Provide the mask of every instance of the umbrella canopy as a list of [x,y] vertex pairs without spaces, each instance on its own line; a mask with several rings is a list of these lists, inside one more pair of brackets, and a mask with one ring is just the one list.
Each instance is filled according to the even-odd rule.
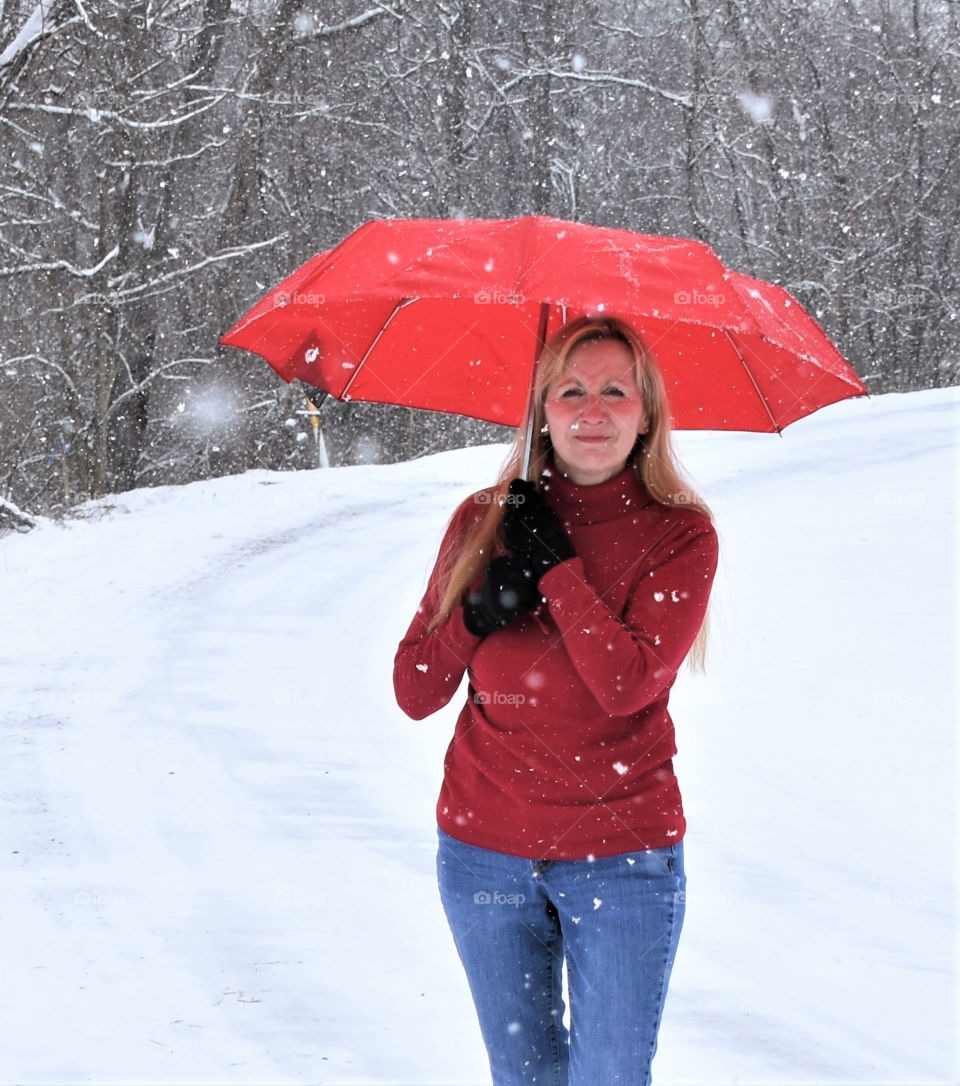
[[258,353],[287,381],[298,379],[339,399],[371,401],[460,414],[511,426],[524,423],[535,362],[545,339],[566,322],[582,315],[618,316],[636,328],[649,345],[663,375],[674,428],[776,431],[830,403],[867,393],[865,387],[813,319],[784,289],[728,270],[708,245],[688,239],[639,234],[538,216],[504,220],[378,220],[362,225],[334,249],[318,254],[271,291],[223,336],[220,342]]

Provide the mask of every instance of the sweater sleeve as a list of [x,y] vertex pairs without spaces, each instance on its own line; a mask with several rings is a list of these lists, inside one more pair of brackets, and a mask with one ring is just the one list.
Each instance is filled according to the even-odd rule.
[[617,716],[631,715],[657,699],[673,682],[701,627],[718,561],[717,534],[710,520],[700,518],[657,546],[657,556],[632,590],[622,619],[609,609],[586,579],[582,560],[576,557],[553,568],[540,580],[540,589],[561,632],[562,641],[576,671],[606,713]]
[[462,540],[467,524],[469,506],[465,502],[454,514],[444,536],[437,559],[423,598],[411,623],[396,652],[394,664],[394,687],[397,703],[406,714],[416,720],[422,719],[446,705],[458,688],[474,650],[482,639],[469,632],[464,624],[462,606],[454,606],[448,619],[428,633],[428,627],[442,597],[444,586],[442,582],[443,570],[449,567],[449,559]]

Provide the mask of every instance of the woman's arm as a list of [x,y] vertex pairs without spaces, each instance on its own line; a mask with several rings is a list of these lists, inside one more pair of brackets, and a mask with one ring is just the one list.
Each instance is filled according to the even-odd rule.
[[586,581],[582,559],[574,558],[558,564],[541,578],[540,587],[572,663],[602,709],[610,715],[623,716],[635,713],[658,698],[671,685],[702,624],[718,560],[717,533],[708,518],[697,519],[661,542],[657,549],[660,557],[635,586],[622,619],[613,613]]
[[443,568],[449,568],[448,559],[461,544],[473,504],[469,498],[454,513],[443,539],[438,556],[425,593],[407,632],[399,644],[394,663],[394,687],[397,703],[406,714],[414,719],[422,719],[446,705],[458,688],[473,652],[481,638],[469,632],[464,624],[462,605],[456,605],[447,620],[428,633],[428,626],[436,611],[445,587],[441,580]]

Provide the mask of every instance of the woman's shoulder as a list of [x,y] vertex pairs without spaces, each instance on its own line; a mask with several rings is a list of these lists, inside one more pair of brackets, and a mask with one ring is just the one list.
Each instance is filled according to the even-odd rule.
[[711,517],[697,507],[684,503],[675,505],[651,500],[634,518],[635,534],[627,540],[622,540],[619,545],[629,547],[636,559],[634,570],[640,580],[665,563],[681,560],[690,568],[701,570],[715,570],[719,557],[719,540]]
[[663,502],[651,498],[641,512],[645,515],[637,518],[638,528],[642,524],[645,531],[650,532],[652,528],[660,538],[669,540],[673,543],[681,539],[685,540],[700,536],[717,540],[717,532],[713,519],[702,509],[687,501]]

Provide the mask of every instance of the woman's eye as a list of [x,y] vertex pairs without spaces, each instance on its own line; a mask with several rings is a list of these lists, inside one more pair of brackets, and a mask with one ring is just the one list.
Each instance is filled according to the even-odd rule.
[[581,395],[581,390],[577,388],[569,388],[560,392],[560,398],[573,398]]
[[616,397],[623,397],[625,394],[623,390],[619,388],[613,387],[605,390],[606,394]]

